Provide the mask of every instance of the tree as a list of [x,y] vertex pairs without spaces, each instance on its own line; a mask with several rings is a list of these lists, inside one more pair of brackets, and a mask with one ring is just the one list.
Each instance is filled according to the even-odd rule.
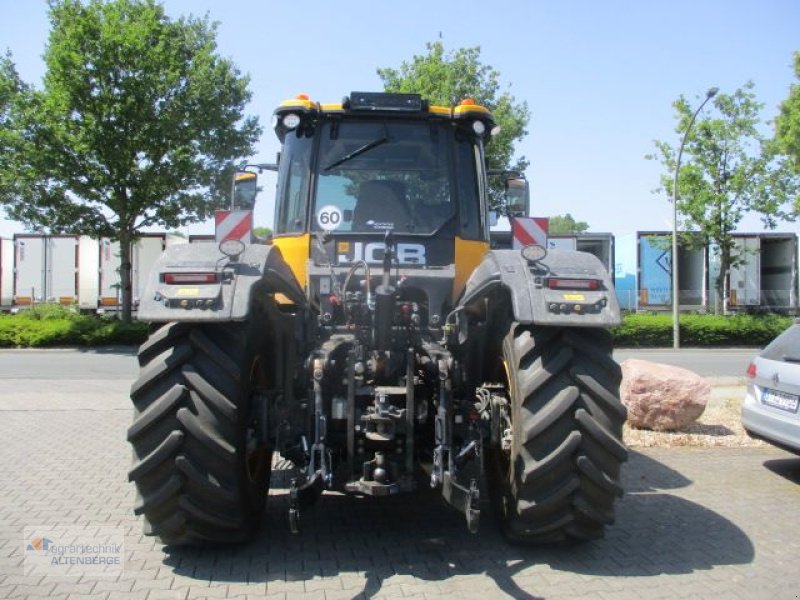
[[12,195],[18,188],[19,177],[12,163],[12,158],[23,150],[24,138],[14,125],[24,104],[29,91],[27,86],[20,79],[13,63],[10,53],[0,58],[0,198]]
[[559,235],[579,234],[585,232],[589,227],[588,223],[580,221],[576,221],[568,212],[564,215],[557,215],[549,218],[548,234]]
[[24,109],[12,125],[29,143],[25,152],[16,152],[12,158],[14,171],[28,175],[24,186],[0,197],[10,216],[30,225],[48,227],[51,231],[107,236],[120,241],[123,319],[131,319],[131,277],[130,248],[138,233],[147,226],[177,227],[206,218],[225,203],[235,162],[250,154],[261,131],[256,118],[244,116],[244,107],[250,98],[248,81],[231,62],[216,55],[216,23],[191,17],[171,20],[154,0],[91,0],[85,4],[77,0],[53,0],[50,5],[51,32],[44,56],[46,67],[43,89],[30,92]]
[[[789,95],[780,107],[780,113],[775,122],[775,140],[778,151],[785,155],[796,173],[800,175],[800,84],[793,84],[790,89]],[[795,76],[800,80],[800,52],[795,52],[794,59]],[[795,215],[800,215],[800,196],[796,196],[793,205]]]
[[[738,265],[745,257],[735,255],[733,234],[744,215],[751,211],[759,213],[766,227],[774,228],[778,219],[790,217],[782,208],[791,194],[791,179],[782,167],[768,141],[760,132],[762,104],[756,101],[752,82],[730,94],[717,94],[713,100],[713,116],[700,116],[688,135],[679,174],[678,195],[678,212],[685,217],[685,226],[701,235],[689,236],[713,242],[719,251],[720,274],[715,281],[717,313],[721,307],[725,279],[730,268]],[[658,158],[666,169],[661,178],[662,190],[672,197],[677,151],[668,142],[655,140],[657,154],[648,158]],[[695,109],[682,95],[674,104],[678,124],[675,131],[682,137],[686,131]]]
[[255,227],[253,230],[253,235],[257,238],[263,240],[267,240],[272,236],[273,232],[271,228],[261,226],[263,227]]
[[513,164],[514,144],[528,134],[526,128],[529,118],[527,102],[517,102],[507,89],[501,90],[499,72],[490,66],[482,63],[480,59],[480,47],[462,48],[447,54],[441,41],[426,44],[427,54],[414,56],[410,62],[403,62],[399,69],[379,68],[376,72],[382,80],[386,92],[397,93],[417,93],[433,104],[454,106],[467,97],[492,110],[496,122],[501,128],[499,133],[493,137],[486,149],[487,164],[490,169],[500,169],[524,172],[529,163],[524,157],[519,157]]

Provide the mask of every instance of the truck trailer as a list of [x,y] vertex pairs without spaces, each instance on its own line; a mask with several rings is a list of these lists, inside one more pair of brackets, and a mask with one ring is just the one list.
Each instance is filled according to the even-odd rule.
[[12,239],[0,238],[0,310],[9,310],[13,304],[14,270],[14,243]]
[[[672,262],[671,233],[649,231],[637,233],[638,265],[638,309],[665,310],[672,306]],[[679,307],[683,310],[703,310],[707,304],[707,283],[708,261],[707,250],[704,244],[698,240],[691,244],[686,243],[686,232],[679,234],[678,268],[679,284]]]
[[[771,232],[734,234],[734,255],[738,263],[730,268],[725,288],[726,297],[724,309],[734,311],[769,311],[796,314],[798,310],[798,244],[797,235],[793,233]],[[712,289],[719,272],[719,250],[713,245],[710,252],[710,285]],[[712,291],[709,304],[714,308],[716,296]]]

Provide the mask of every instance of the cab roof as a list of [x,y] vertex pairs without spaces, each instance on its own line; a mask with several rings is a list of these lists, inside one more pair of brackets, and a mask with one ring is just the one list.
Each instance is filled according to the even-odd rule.
[[418,94],[395,94],[379,92],[353,92],[339,103],[324,104],[313,101],[305,94],[299,94],[295,98],[283,100],[273,113],[280,118],[288,113],[313,114],[320,116],[346,115],[413,117],[423,117],[427,116],[458,120],[471,118],[494,123],[490,110],[471,99],[465,99],[453,107],[431,105]]

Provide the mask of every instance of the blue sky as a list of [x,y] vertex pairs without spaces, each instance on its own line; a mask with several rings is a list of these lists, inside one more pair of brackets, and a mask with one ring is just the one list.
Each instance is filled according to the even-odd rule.
[[[672,210],[665,196],[651,193],[658,185],[661,165],[643,158],[653,150],[653,138],[677,142],[671,103],[681,94],[694,98],[713,85],[728,93],[752,79],[766,119],[772,119],[794,80],[791,54],[800,49],[800,4],[797,0],[611,1],[424,2],[420,1],[349,3],[307,1],[295,4],[271,0],[228,2],[208,0],[165,0],[168,15],[207,14],[219,23],[218,50],[251,76],[252,102],[248,112],[258,115],[265,127],[255,160],[272,161],[279,146],[269,127],[271,112],[281,100],[302,92],[319,101],[337,101],[352,90],[380,90],[377,67],[396,66],[425,50],[425,43],[441,38],[447,49],[476,45],[482,48],[482,60],[500,71],[502,81],[518,99],[527,101],[532,115],[528,135],[516,149],[533,163],[527,174],[532,183],[532,214],[542,216],[567,213],[590,224],[592,231],[620,234],[670,228]],[[22,78],[38,85],[44,69],[41,58],[50,29],[44,1],[0,0],[0,49],[10,48]],[[256,224],[269,225],[272,221],[273,202],[270,181],[266,181],[256,211]],[[12,221],[0,220],[0,236],[8,236],[23,229]],[[741,232],[762,230],[759,219],[749,216],[740,227]],[[191,226],[191,233],[213,233],[212,223]],[[781,224],[778,230],[800,232],[796,224]]]

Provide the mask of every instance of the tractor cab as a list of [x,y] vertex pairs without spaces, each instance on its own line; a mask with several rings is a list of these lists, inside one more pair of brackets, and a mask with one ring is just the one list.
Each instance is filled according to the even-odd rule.
[[322,313],[335,314],[328,301],[338,282],[354,267],[362,269],[368,278],[386,263],[414,297],[428,306],[431,324],[438,324],[489,247],[489,231],[484,146],[495,126],[490,110],[467,99],[454,108],[431,106],[417,94],[353,93],[340,104],[319,104],[302,95],[282,103],[274,112],[274,128],[283,145],[280,157],[273,239],[314,306],[318,304]]

